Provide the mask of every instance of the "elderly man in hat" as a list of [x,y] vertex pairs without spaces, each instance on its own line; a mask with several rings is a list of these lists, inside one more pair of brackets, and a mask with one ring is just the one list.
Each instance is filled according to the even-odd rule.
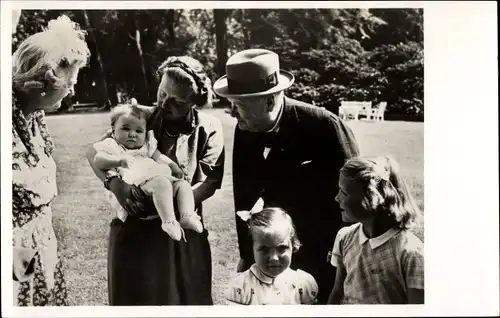
[[[293,74],[279,69],[279,57],[276,53],[262,49],[250,49],[239,52],[228,59],[226,66],[226,74],[214,83],[214,91],[231,102],[231,114],[238,121],[234,137],[233,164],[233,186],[235,207],[236,211],[249,210],[262,199],[265,206],[281,207],[291,214],[302,246],[293,258],[291,267],[301,269],[313,275],[319,286],[318,304],[325,304],[334,282],[335,270],[327,261],[338,230],[343,226],[339,207],[334,198],[338,191],[338,178],[340,170],[346,160],[360,153],[352,130],[336,115],[324,109],[286,97],[283,92],[294,83]],[[238,271],[245,271],[254,262],[251,241],[246,224],[236,216],[240,256]]]

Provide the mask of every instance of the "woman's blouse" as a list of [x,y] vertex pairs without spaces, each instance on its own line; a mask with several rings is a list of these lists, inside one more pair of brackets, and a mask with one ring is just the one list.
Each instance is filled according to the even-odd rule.
[[44,114],[43,110],[36,111],[25,117],[20,108],[16,94],[13,92],[12,135],[12,155],[13,211],[13,227],[18,228],[23,226],[36,218],[53,199],[57,195],[56,174],[56,165],[52,157],[52,153],[54,149],[54,145],[48,131],[47,126],[44,120]]
[[167,123],[163,120],[161,112],[158,107],[154,107],[149,122],[149,129],[153,129],[155,135],[158,141],[158,150],[176,162],[187,176],[187,180],[193,185],[200,182],[210,182],[215,189],[220,189],[222,184],[225,156],[223,131],[221,121],[214,116],[205,112],[192,109],[192,121],[186,124],[186,129],[177,137],[173,137],[167,133],[168,130]]

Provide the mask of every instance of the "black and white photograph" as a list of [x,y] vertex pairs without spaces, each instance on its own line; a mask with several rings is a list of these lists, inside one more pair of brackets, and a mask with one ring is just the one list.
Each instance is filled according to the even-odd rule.
[[[446,198],[459,196],[443,194],[430,179],[462,177],[442,177],[438,167],[430,166],[429,156],[446,156],[446,145],[429,149],[437,129],[428,127],[428,115],[441,104],[429,101],[435,86],[429,84],[431,45],[425,25],[427,9],[420,1],[399,6],[374,2],[292,6],[275,2],[261,7],[218,2],[190,4],[167,1],[137,3],[77,1],[71,4],[23,6],[23,1],[8,1],[10,6],[2,6],[2,60],[7,59],[12,71],[2,77],[2,190],[12,181],[11,199],[2,197],[2,286],[8,286],[9,298],[2,287],[2,305],[21,316],[23,308],[53,308],[53,317],[77,312],[56,310],[66,307],[106,308],[105,315],[119,315],[110,308],[130,307],[140,316],[142,308],[157,308],[160,315],[172,315],[170,308],[201,308],[197,315],[206,315],[211,308],[221,308],[226,315],[251,315],[236,305],[270,305],[267,316],[282,308],[322,309],[322,315],[346,315],[347,308],[387,308],[423,308],[438,301],[430,299],[429,285],[441,285],[435,270],[429,277],[438,255],[461,251],[454,265],[456,279],[486,271],[486,264],[472,270],[471,265],[479,260],[469,246],[446,248],[452,238],[438,248],[429,237],[475,236],[442,221],[474,212],[469,225],[487,211],[447,211]],[[495,276],[481,278],[496,284],[496,308],[489,302],[483,313],[498,314],[498,225],[491,257]],[[498,185],[481,205],[498,214]],[[498,112],[497,103],[490,100],[480,107]],[[12,258],[12,275],[5,261],[7,252]],[[438,119],[445,131],[452,118]],[[439,207],[428,204],[428,197],[440,199]],[[483,121],[478,111],[468,120]],[[468,163],[474,175],[478,163]],[[369,311],[360,312],[348,315],[370,315]],[[437,221],[433,215],[448,213]],[[467,170],[454,168],[460,175]],[[492,224],[484,218],[479,224]],[[454,163],[454,154],[446,162]]]

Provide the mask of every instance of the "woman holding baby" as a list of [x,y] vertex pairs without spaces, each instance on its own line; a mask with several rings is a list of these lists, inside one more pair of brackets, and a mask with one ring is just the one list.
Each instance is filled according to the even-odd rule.
[[[127,214],[126,218],[115,217],[111,222],[108,251],[108,288],[110,305],[212,305],[211,284],[211,256],[207,230],[203,228],[201,232],[187,228],[182,229],[184,239],[178,240],[167,233],[152,199],[141,187],[124,181],[116,169],[102,170],[95,164],[96,149],[92,146],[87,155],[90,164],[107,189],[112,192]],[[195,212],[203,225],[202,202],[209,198],[221,187],[224,165],[224,146],[222,126],[219,120],[207,113],[198,111],[194,106],[209,106],[212,98],[211,81],[204,72],[201,64],[195,59],[185,56],[168,58],[158,69],[161,79],[157,95],[157,107],[140,107],[146,114],[146,130],[154,136],[154,143],[164,159],[180,169],[182,176],[175,176],[186,181],[191,185],[192,193],[188,195],[194,202]],[[100,141],[113,137],[113,128]]]

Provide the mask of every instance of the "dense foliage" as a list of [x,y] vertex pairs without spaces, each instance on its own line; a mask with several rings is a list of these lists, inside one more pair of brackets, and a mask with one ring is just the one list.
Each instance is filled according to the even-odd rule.
[[191,10],[75,10],[71,11],[39,10],[23,11],[12,45],[13,49],[30,34],[41,30],[48,20],[64,12],[88,31],[88,41],[92,54],[89,66],[82,71],[73,101],[92,102],[109,106],[116,103],[117,92],[135,96],[141,103],[152,104],[156,98],[156,68],[167,57],[174,54],[188,54],[200,60],[206,67],[213,80],[224,73],[224,65],[227,57],[242,49],[254,47],[268,48],[280,54],[282,67],[291,71],[296,77],[295,84],[287,91],[290,96],[311,102],[337,112],[342,100],[388,101],[388,114],[404,114],[423,119],[423,13],[421,9],[286,9],[274,10],[252,9],[210,10],[195,9]]

